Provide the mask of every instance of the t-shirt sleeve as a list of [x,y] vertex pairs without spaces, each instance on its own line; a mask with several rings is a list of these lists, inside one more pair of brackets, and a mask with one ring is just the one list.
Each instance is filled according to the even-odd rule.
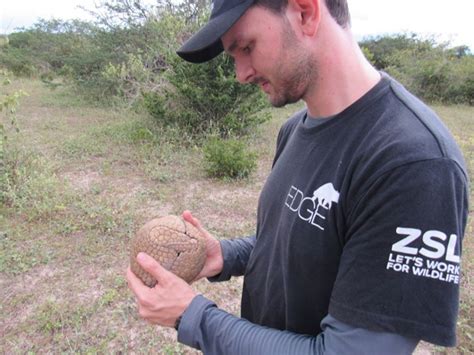
[[352,206],[348,212],[346,239],[336,280],[330,301],[329,314],[346,323],[371,330],[392,332],[446,346],[454,346],[456,341],[455,332],[458,309],[459,296],[461,247],[468,213],[468,185],[466,176],[456,163],[449,159],[438,158],[403,165],[381,174],[372,181],[367,181],[354,201],[345,203]]

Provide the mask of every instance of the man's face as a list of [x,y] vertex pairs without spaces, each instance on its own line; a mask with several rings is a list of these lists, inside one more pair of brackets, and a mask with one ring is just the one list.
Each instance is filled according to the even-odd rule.
[[242,83],[249,83],[258,84],[267,95],[273,106],[278,107],[301,100],[308,91],[311,83],[317,73],[315,62],[310,52],[304,48],[295,34],[288,20],[284,14],[280,15],[258,6],[252,6],[242,17],[222,38],[224,48],[234,59],[237,79]]

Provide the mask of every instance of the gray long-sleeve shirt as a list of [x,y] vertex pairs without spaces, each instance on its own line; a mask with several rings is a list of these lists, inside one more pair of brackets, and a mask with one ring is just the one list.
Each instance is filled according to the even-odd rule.
[[[244,354],[297,354],[301,355],[308,354],[411,354],[419,341],[396,334],[384,332],[377,332],[351,326],[339,321],[330,315],[326,316],[321,323],[322,333],[316,336],[298,334],[257,325],[221,310],[211,301],[200,295],[195,297],[190,305],[184,313],[178,331],[178,341],[197,349],[202,350],[204,354],[228,355],[233,354],[239,355]],[[227,280],[234,276],[242,275],[255,242],[255,236],[251,237],[220,241],[224,258],[224,268],[218,276],[209,280],[214,282]]]

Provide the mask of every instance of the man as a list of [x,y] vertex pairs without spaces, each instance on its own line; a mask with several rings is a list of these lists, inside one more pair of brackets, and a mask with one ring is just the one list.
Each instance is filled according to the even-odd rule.
[[224,50],[234,58],[237,79],[242,83],[258,84],[276,108],[303,99],[307,107],[289,119],[279,133],[273,167],[259,199],[256,236],[217,242],[188,211],[182,216],[198,227],[208,239],[207,261],[199,277],[208,277],[212,281],[224,281],[233,276],[244,275],[241,318],[227,314],[146,255],[140,254],[137,259],[159,281],[155,289],[148,289],[128,270],[127,278],[138,300],[140,315],[152,323],[177,327],[179,341],[209,354],[411,354],[420,339],[444,346],[455,346],[455,328],[458,308],[461,244],[467,217],[468,180],[462,156],[450,134],[433,112],[390,77],[374,69],[363,56],[351,32],[346,0],[295,0],[281,1],[215,0],[210,22],[182,46],[178,54],[190,62],[201,62],[211,59]]

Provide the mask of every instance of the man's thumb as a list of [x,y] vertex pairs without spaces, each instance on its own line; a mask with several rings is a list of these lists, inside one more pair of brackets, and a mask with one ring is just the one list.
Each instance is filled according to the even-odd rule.
[[159,283],[166,283],[170,276],[171,272],[166,269],[162,266],[153,258],[146,253],[140,252],[137,256],[137,261],[143,269],[153,276]]

